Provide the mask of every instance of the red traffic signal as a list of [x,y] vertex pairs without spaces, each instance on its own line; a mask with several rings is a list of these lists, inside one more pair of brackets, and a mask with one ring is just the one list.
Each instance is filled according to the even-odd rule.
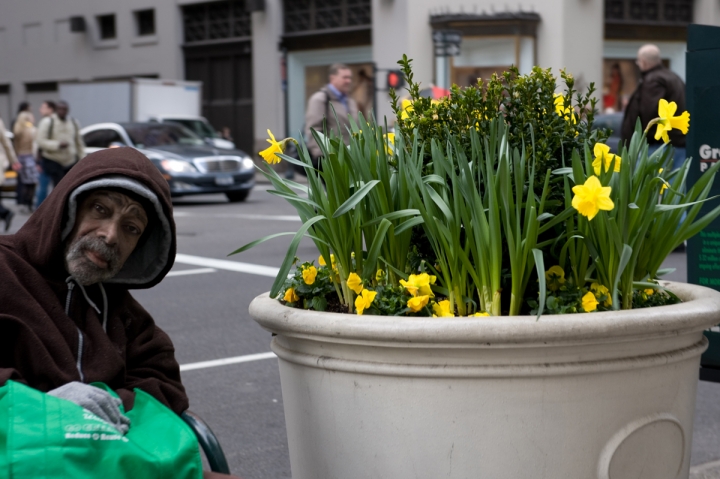
[[387,89],[398,89],[402,87],[405,83],[403,75],[400,70],[390,70],[387,74]]

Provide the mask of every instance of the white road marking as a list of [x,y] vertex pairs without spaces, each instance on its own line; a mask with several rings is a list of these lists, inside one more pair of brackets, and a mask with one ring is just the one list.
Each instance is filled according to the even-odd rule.
[[218,271],[213,268],[198,268],[200,269],[179,270],[175,271],[171,271],[166,274],[166,277],[174,276],[191,275],[197,274],[212,273]]
[[265,266],[239,262],[182,254],[177,254],[175,261],[179,263],[218,269],[239,272],[271,277],[276,277],[279,271],[279,268]]
[[193,363],[182,365],[180,365],[180,372],[221,366],[232,364],[242,363],[274,358],[277,356],[272,352],[267,352],[265,353],[253,354],[249,355],[233,357],[223,359],[200,362]]
[[300,217],[295,215],[265,215],[245,214],[223,213],[206,214],[202,213],[178,212],[174,212],[174,217],[202,217],[225,218],[248,219],[253,220],[279,221],[300,222]]

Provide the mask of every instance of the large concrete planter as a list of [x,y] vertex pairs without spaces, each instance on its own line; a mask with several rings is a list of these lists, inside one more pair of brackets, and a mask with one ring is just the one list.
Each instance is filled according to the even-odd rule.
[[700,355],[708,345],[701,331],[720,322],[720,293],[703,287],[668,282],[668,287],[686,302],[679,305],[628,311],[541,317],[437,318],[404,318],[334,314],[290,309],[262,294],[250,304],[250,314],[264,328],[276,334],[271,349],[278,354],[293,479],[417,478],[560,479],[671,479],[688,477],[694,408]]

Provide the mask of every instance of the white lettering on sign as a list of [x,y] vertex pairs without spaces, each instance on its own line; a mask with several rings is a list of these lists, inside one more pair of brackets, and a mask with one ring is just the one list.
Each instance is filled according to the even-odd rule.
[[700,146],[699,153],[701,158],[707,160],[711,159],[716,160],[720,159],[720,148],[713,148],[706,144]]

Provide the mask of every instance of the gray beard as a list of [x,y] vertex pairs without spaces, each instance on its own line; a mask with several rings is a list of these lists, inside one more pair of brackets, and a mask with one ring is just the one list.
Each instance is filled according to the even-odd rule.
[[[80,237],[66,247],[65,256],[65,267],[69,274],[80,284],[85,286],[109,280],[117,274],[123,266],[119,261],[117,250],[108,246],[102,239],[91,237]],[[100,268],[85,255],[85,251],[91,251],[101,256],[109,264],[107,269]]]

